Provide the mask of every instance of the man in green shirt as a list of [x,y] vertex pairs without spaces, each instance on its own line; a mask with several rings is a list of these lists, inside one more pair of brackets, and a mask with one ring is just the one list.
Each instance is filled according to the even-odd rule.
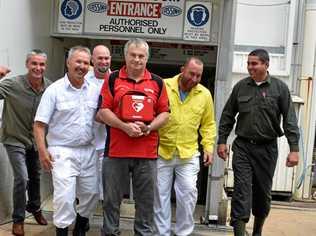
[[[223,110],[219,126],[217,154],[225,161],[227,158],[227,150],[226,141],[237,119],[235,131],[237,137],[234,141],[232,146],[233,154],[234,190],[232,198],[231,217],[231,224],[234,228],[234,232],[235,236],[243,236],[245,233],[245,225],[249,220],[251,208],[255,218],[253,232],[253,236],[260,236],[265,219],[268,215],[270,209],[272,181],[277,161],[278,153],[277,138],[285,134],[290,147],[290,152],[287,158],[286,166],[292,167],[298,164],[299,157],[298,153],[299,129],[298,131],[297,121],[289,90],[286,84],[280,80],[269,75],[268,71],[269,61],[269,56],[266,50],[258,49],[251,52],[248,56],[247,68],[250,76],[240,81],[235,85],[231,94]],[[283,121],[283,130],[280,128],[281,116]]]
[[[24,236],[24,228],[25,210],[33,214],[38,224],[46,226],[47,222],[41,213],[40,204],[41,206],[40,193],[40,164],[37,151],[34,142],[32,127],[35,114],[42,95],[45,89],[49,86],[51,82],[43,76],[46,69],[47,54],[39,50],[33,50],[27,54],[26,62],[27,74],[11,78],[2,79],[0,82],[0,99],[4,99],[4,104],[2,116],[3,121],[2,124],[3,133],[1,137],[1,142],[5,145],[12,168],[14,177],[13,200],[13,212],[12,216],[13,220],[12,234],[19,236]],[[26,203],[26,190],[28,194],[28,200]]]

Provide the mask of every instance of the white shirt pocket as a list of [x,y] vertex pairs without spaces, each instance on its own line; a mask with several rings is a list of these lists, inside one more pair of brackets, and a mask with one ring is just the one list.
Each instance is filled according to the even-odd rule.
[[66,111],[77,108],[78,106],[78,104],[76,102],[72,101],[64,101],[62,102],[58,102],[56,105],[56,109],[59,111]]
[[87,101],[85,105],[86,111],[86,117],[85,115],[87,123],[89,123],[91,126],[93,122],[94,121],[97,108],[97,102],[93,101]]

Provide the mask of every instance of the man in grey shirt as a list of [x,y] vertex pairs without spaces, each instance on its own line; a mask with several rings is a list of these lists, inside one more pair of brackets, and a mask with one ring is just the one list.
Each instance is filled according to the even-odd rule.
[[[12,234],[19,236],[24,236],[24,228],[25,210],[33,214],[38,224],[47,226],[47,222],[43,216],[40,209],[41,202],[40,197],[40,164],[37,151],[35,145],[32,129],[33,122],[36,111],[42,95],[45,89],[49,86],[51,82],[43,76],[46,69],[47,55],[43,52],[39,50],[33,50],[27,54],[26,61],[26,67],[28,71],[26,75],[22,75],[11,78],[2,79],[0,82],[0,99],[4,99],[4,104],[2,117],[3,121],[2,126],[3,132],[1,140],[7,151],[12,168],[14,177],[13,200],[13,212],[12,216],[13,220]],[[28,201],[26,201],[26,190],[28,195]]]

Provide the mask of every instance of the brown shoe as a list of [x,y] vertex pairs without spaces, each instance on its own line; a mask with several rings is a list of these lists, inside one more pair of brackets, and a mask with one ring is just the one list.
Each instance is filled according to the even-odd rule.
[[32,213],[32,214],[34,217],[36,221],[39,225],[46,225],[48,224],[47,221],[42,214],[41,210],[37,211]]
[[18,236],[24,236],[24,222],[19,222],[17,223],[13,223],[12,230],[12,234]]

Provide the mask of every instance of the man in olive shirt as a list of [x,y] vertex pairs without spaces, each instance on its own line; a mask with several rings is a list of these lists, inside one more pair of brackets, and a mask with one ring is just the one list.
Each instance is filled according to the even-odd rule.
[[[27,54],[26,62],[27,74],[11,78],[2,79],[0,82],[0,99],[4,99],[4,104],[2,117],[3,121],[2,125],[3,133],[0,141],[5,145],[12,168],[14,177],[13,202],[13,215],[12,213],[13,222],[12,233],[19,236],[24,235],[24,228],[25,210],[33,214],[38,224],[46,226],[47,222],[41,213],[40,207],[41,203],[40,196],[40,164],[37,151],[34,145],[34,141],[32,127],[35,114],[42,95],[44,91],[51,82],[43,76],[46,68],[47,55],[39,50],[33,50]],[[26,189],[28,194],[28,200],[26,203]]]
[[[235,85],[222,113],[219,126],[218,143],[217,153],[223,160],[227,160],[227,150],[226,141],[234,125],[237,113],[236,136],[232,147],[233,153],[234,189],[232,199],[231,224],[234,228],[234,234],[240,236],[245,235],[245,225],[249,220],[251,208],[255,218],[253,232],[253,236],[260,236],[265,219],[268,215],[270,209],[272,181],[276,165],[278,155],[277,138],[285,134],[290,147],[290,152],[287,158],[286,166],[292,167],[298,164],[299,157],[298,153],[299,129],[298,131],[297,121],[289,90],[286,84],[280,80],[270,76],[267,70],[269,65],[269,55],[264,49],[258,49],[251,52],[248,56],[247,68],[250,76],[240,81]],[[280,127],[281,116],[283,120],[283,126],[284,134]]]

